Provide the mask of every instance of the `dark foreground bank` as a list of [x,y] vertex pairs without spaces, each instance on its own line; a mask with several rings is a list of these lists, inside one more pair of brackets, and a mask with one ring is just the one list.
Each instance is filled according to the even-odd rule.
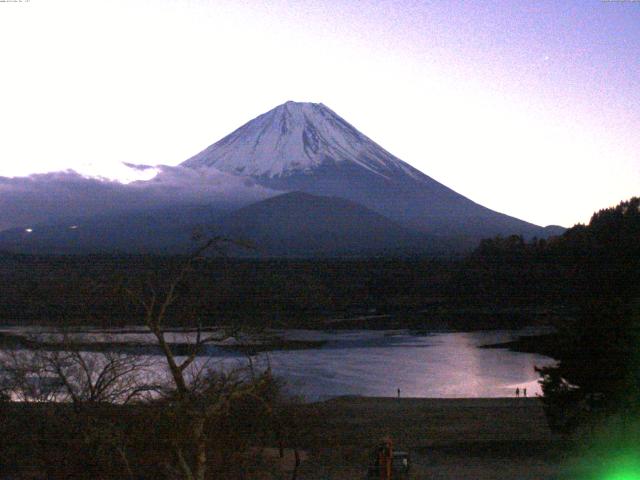
[[369,449],[384,436],[390,436],[397,448],[410,451],[413,462],[411,478],[458,479],[533,479],[558,478],[565,455],[564,441],[549,432],[540,401],[534,398],[462,399],[410,399],[346,397],[332,400],[315,405],[318,423],[311,431],[308,438],[311,455],[303,469],[303,478],[313,479],[328,478],[338,479],[361,478]]
[[[537,398],[451,399],[343,397],[323,402],[284,407],[279,413],[286,421],[284,460],[278,458],[278,442],[272,434],[274,428],[263,429],[257,420],[255,406],[240,406],[224,423],[209,427],[217,429],[211,448],[216,452],[210,472],[217,478],[292,479],[292,451],[296,447],[302,460],[296,479],[363,479],[370,451],[382,437],[391,437],[396,448],[409,451],[413,462],[410,479],[573,479],[584,478],[584,471],[575,470],[570,440],[553,434],[548,429],[541,404]],[[69,407],[4,403],[2,409],[1,479],[74,478],[127,478],[119,459],[91,448],[91,436],[86,437],[87,429]],[[106,408],[99,417],[110,420],[103,424],[125,424],[128,440],[114,434],[112,440],[114,446],[122,449],[139,478],[164,478],[163,464],[171,448],[172,433],[170,420],[152,407]]]

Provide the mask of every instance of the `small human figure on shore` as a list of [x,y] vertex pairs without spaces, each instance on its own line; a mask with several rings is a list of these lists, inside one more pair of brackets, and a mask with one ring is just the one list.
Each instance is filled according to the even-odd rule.
[[527,390],[525,387],[523,390],[523,396],[526,397],[527,397]]
[[515,391],[515,394],[516,398],[519,398],[520,392],[520,390],[518,386]]
[[400,388],[398,388],[397,391],[397,398],[400,399],[400,395],[401,391],[400,393]]

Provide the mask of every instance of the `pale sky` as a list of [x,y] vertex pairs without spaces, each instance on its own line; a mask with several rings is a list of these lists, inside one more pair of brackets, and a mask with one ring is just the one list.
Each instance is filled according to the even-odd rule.
[[542,225],[587,222],[592,212],[640,193],[640,2],[572,1],[485,1],[352,0],[348,1],[144,0],[27,0],[0,3],[0,176],[19,176],[66,169],[125,180],[133,175],[122,163],[176,165],[251,119],[288,100],[322,102],[390,152],[458,192],[490,208]]

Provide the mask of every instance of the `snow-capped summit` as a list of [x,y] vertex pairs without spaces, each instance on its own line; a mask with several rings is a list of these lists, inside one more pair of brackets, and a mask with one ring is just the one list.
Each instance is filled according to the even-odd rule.
[[[266,255],[366,255],[461,251],[475,246],[480,239],[500,235],[522,234],[526,237],[546,237],[552,232],[477,204],[395,157],[360,132],[323,104],[288,102],[256,118],[177,167],[162,167],[155,178],[122,186],[70,182],[69,188],[60,189],[60,182],[54,182],[53,196],[64,192],[64,201],[52,203],[65,206],[54,211],[63,223],[50,225],[27,223],[16,229],[0,232],[0,250],[55,253],[108,251],[163,252],[189,251],[194,228],[213,228],[216,234],[253,241],[263,247]],[[96,202],[97,216],[68,217],[75,215],[68,202],[75,196]],[[28,188],[22,198],[8,189],[7,212],[20,212],[25,203],[14,199],[32,197]],[[50,195],[42,194],[43,202],[28,212],[39,212],[50,203]]]
[[360,132],[333,111],[321,103],[287,102],[254,119],[185,162],[181,165],[202,172],[214,169],[240,176],[250,177],[258,184],[271,190],[288,192],[299,191],[314,195],[338,197],[358,203],[406,227],[441,236],[476,239],[498,235],[519,234],[543,237],[544,233],[540,227],[488,209],[461,195],[394,156]]
[[375,174],[387,177],[401,172],[415,177],[420,173],[404,162],[395,157],[361,133],[330,109],[321,103],[309,103],[289,101],[250,121],[235,131],[182,164],[195,169],[214,167],[219,170],[241,175],[270,178],[287,176],[296,173],[309,173],[321,166],[347,162],[365,169]]

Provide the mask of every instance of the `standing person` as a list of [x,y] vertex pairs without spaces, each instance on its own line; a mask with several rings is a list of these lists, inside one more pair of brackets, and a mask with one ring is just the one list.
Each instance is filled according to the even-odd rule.
[[516,398],[519,398],[520,390],[518,386],[515,391],[515,394]]
[[526,397],[527,397],[527,390],[525,387],[523,390],[523,396]]
[[400,388],[398,388],[397,391],[397,398],[400,399]]

